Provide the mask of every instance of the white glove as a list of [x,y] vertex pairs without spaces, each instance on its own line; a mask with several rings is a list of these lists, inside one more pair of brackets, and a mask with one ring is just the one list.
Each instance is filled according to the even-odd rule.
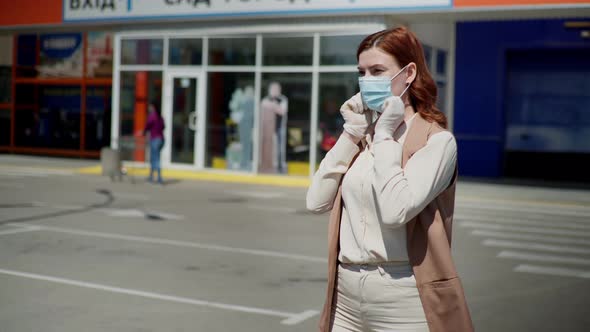
[[383,112],[382,113],[377,121],[375,128],[374,142],[388,139],[392,139],[395,131],[403,121],[405,108],[402,99],[397,96],[393,96],[386,99],[382,107]]
[[370,123],[370,112],[365,112],[365,108],[363,104],[361,94],[357,93],[343,104],[340,109],[340,111],[346,123],[343,125],[344,131],[348,133],[351,136],[358,140],[362,139],[365,136],[367,128]]

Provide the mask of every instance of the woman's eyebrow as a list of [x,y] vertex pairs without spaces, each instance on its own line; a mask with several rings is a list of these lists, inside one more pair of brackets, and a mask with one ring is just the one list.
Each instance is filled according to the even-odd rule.
[[[367,68],[372,69],[378,67],[386,68],[386,66],[382,64],[375,64],[370,66]],[[360,67],[357,67],[358,70],[362,70],[363,68],[359,66]]]

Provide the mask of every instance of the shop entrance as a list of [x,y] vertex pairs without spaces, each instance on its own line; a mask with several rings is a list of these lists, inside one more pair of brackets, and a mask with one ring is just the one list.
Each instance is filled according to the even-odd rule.
[[201,136],[203,129],[204,116],[200,86],[202,85],[201,73],[197,71],[184,71],[172,71],[167,73],[165,80],[165,90],[163,104],[164,105],[163,114],[166,124],[165,135],[167,143],[164,149],[163,154],[169,164],[174,165],[202,168],[203,162],[202,158],[203,142]]

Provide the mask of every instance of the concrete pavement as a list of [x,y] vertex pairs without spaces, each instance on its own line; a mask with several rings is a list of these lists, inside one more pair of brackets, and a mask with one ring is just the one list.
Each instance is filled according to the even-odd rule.
[[[7,331],[314,331],[324,294],[327,215],[310,215],[304,209],[305,188],[180,179],[161,186],[145,183],[138,174],[136,181],[111,182],[104,177],[77,173],[80,168],[92,166],[75,161],[35,160],[1,156],[0,164],[0,326]],[[457,266],[461,274],[477,331],[583,331],[590,322],[586,309],[590,300],[590,191],[583,190],[506,185],[461,181],[458,186],[456,219],[453,236],[453,249]]]

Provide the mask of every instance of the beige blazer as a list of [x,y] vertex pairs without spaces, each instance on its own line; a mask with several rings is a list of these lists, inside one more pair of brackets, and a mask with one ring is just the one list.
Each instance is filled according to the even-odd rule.
[[[457,178],[456,171],[451,184],[422,211],[416,217],[406,224],[409,261],[412,266],[421,300],[430,331],[435,332],[470,332],[474,330],[461,283],[454,265],[451,254],[452,223],[454,208],[455,189]],[[324,332],[331,332],[333,321],[333,310],[335,306],[335,294],[337,278],[339,246],[339,236],[342,206],[342,188],[340,187],[336,196],[330,216],[328,231],[328,284],[326,298],[319,324],[319,331]],[[438,124],[426,121],[421,115],[417,114],[410,128],[403,146],[402,163],[402,169],[414,153],[426,145],[429,137],[443,130]]]

